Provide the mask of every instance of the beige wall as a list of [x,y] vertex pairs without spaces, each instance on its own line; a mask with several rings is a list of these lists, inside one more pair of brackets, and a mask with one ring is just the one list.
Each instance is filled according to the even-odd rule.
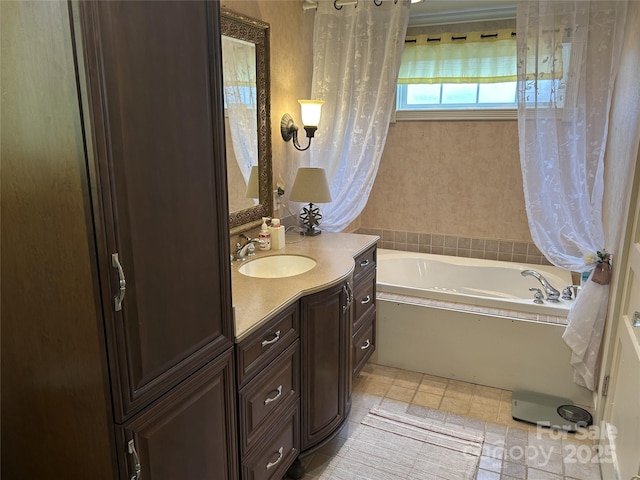
[[517,121],[513,120],[495,121],[401,121],[391,126],[377,177],[367,205],[360,218],[361,228],[439,234],[463,237],[511,240],[521,242],[531,242],[525,210],[519,159]]

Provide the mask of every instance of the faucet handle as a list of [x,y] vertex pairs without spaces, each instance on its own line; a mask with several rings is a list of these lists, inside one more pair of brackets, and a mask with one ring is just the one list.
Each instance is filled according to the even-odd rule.
[[544,297],[542,293],[541,289],[533,287],[528,289],[531,290],[529,291],[535,292],[533,302],[537,304],[543,304],[544,302]]
[[569,285],[563,289],[561,298],[565,300],[572,300],[573,298],[573,285]]

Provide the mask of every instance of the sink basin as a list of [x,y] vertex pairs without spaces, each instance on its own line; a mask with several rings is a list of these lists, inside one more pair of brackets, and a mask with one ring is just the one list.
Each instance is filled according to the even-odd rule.
[[248,262],[239,267],[238,271],[242,274],[250,277],[265,278],[280,278],[298,275],[306,272],[310,270],[316,265],[316,261],[309,257],[298,255],[274,255],[256,259]]

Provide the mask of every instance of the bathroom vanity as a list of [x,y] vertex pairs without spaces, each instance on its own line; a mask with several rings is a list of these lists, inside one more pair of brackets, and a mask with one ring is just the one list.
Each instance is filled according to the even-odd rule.
[[[316,261],[316,266],[303,274],[281,278],[256,278],[243,275],[239,270],[252,258],[232,264],[232,287],[236,326],[236,348],[239,407],[239,431],[242,478],[252,479],[281,478],[300,455],[312,452],[332,438],[347,419],[350,407],[352,381],[375,349],[375,300],[376,244],[378,236],[325,233],[317,237],[298,237],[284,249],[270,252],[262,252],[253,258],[296,255],[310,257]],[[302,475],[299,462],[290,475]]]

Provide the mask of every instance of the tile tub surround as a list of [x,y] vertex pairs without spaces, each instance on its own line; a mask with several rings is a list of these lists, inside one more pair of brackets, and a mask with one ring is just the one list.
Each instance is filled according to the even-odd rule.
[[306,472],[303,480],[311,480],[319,478],[332,456],[347,440],[351,431],[374,406],[419,417],[485,433],[485,442],[475,480],[602,480],[598,461],[582,461],[575,453],[589,453],[595,458],[597,451],[588,436],[557,432],[516,421],[511,418],[511,392],[493,388],[425,374],[368,363],[354,381],[352,407],[348,423],[334,439],[314,453],[302,459]]
[[380,248],[424,253],[441,254],[455,256],[533,264],[552,265],[534,244],[509,240],[462,237],[432,233],[422,233],[365,228],[360,228],[357,233],[380,236],[381,240],[378,245]]

